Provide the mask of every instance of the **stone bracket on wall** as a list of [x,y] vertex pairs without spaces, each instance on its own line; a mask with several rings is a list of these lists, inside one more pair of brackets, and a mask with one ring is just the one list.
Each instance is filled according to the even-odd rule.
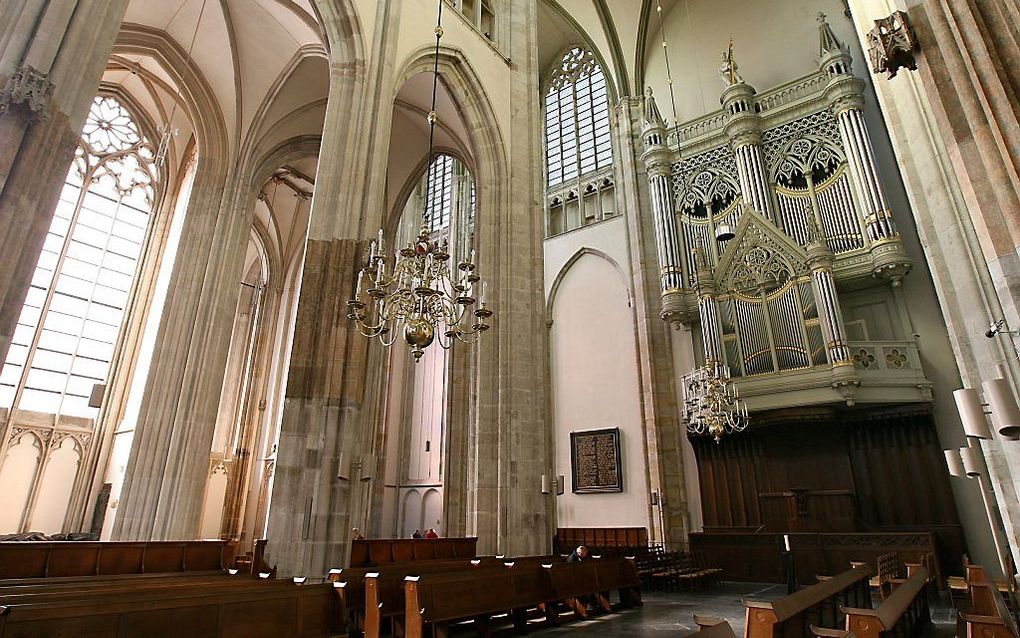
[[54,87],[49,78],[49,74],[40,71],[29,65],[18,67],[8,80],[0,96],[0,114],[8,112],[17,112],[31,120],[45,118]]
[[917,69],[915,54],[919,47],[908,15],[902,11],[895,11],[890,16],[874,21],[875,27],[867,34],[870,45],[868,52],[874,74],[887,73],[889,79],[895,77],[900,68]]

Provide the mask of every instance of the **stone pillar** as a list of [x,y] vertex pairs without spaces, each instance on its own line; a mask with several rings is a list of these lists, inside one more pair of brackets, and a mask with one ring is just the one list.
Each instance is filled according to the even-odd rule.
[[[511,111],[503,136],[508,163],[505,183],[499,191],[500,210],[486,213],[481,205],[478,219],[480,274],[488,279],[495,293],[493,330],[477,344],[478,403],[472,466],[474,495],[467,513],[472,523],[467,527],[479,536],[479,552],[498,551],[516,555],[548,553],[555,528],[555,503],[541,494],[539,477],[553,468],[553,432],[549,413],[548,376],[535,372],[547,369],[549,357],[543,285],[544,200],[542,131],[544,122],[540,103],[538,41],[539,8],[536,0],[511,0],[502,4],[510,32],[507,55],[514,63],[508,67]],[[478,176],[481,189],[497,187]],[[487,150],[488,162],[495,162],[494,148]]]
[[328,569],[345,564],[351,528],[374,529],[367,517],[372,498],[377,432],[382,430],[379,392],[387,354],[377,341],[363,337],[347,318],[346,301],[353,296],[357,269],[366,262],[368,244],[383,223],[386,165],[389,130],[393,92],[377,87],[391,83],[378,77],[390,68],[401,1],[377,3],[371,68],[366,65],[357,15],[339,16],[337,25],[351,30],[345,34],[346,58],[335,41],[330,62],[330,85],[301,278],[268,515],[267,562],[278,567],[280,576],[305,575],[313,579],[322,578]]
[[239,282],[252,221],[256,193],[246,180],[225,172],[225,164],[218,157],[201,156],[153,355],[153,364],[146,384],[112,535],[117,540],[167,540],[195,538],[198,533],[208,473],[208,459],[213,439],[239,293]]
[[126,9],[127,0],[99,2],[92,0],[27,0],[0,6],[0,208],[0,254],[4,254],[4,266],[0,271],[0,362],[5,357],[80,135]]
[[[620,210],[625,211],[626,233],[631,263],[631,285],[633,289],[635,326],[638,348],[638,367],[645,435],[645,448],[648,470],[648,487],[660,495],[658,508],[652,507],[649,494],[649,517],[653,522],[652,537],[658,542],[685,542],[690,529],[683,445],[684,432],[677,400],[677,381],[680,374],[695,366],[694,358],[680,355],[680,364],[673,363],[673,349],[685,353],[693,350],[690,330],[671,330],[671,323],[693,323],[698,315],[693,293],[688,289],[686,294],[672,293],[664,299],[658,255],[659,240],[656,216],[647,212],[653,210],[652,189],[642,187],[651,183],[644,174],[645,165],[638,155],[648,140],[643,131],[649,120],[648,100],[635,97],[623,99],[613,111],[616,125],[612,129],[617,137],[620,151],[615,160],[617,174],[616,189]],[[664,124],[660,139],[665,140]]]
[[[954,361],[966,387],[976,387],[998,376],[995,364],[1004,364],[1015,388],[1020,382],[1020,369],[1014,341],[1007,336],[987,340],[984,335],[991,320],[1005,318],[1014,330],[1020,323],[1020,180],[1017,74],[1020,58],[1015,39],[1015,2],[966,0],[948,3],[925,0],[850,0],[849,4],[864,50],[872,45],[867,35],[878,21],[905,7],[917,47],[910,50],[918,71],[900,70],[895,78],[874,75],[874,86],[896,155],[948,332]],[[1016,443],[999,438],[982,442],[1002,521],[1014,556],[1020,556],[1020,450]],[[972,481],[952,481],[961,515],[971,551],[989,565],[996,563],[991,535],[980,521],[985,518],[979,491]],[[939,436],[945,448],[965,444],[954,404],[946,403]]]
[[661,318],[672,323],[690,323],[694,314],[689,306],[686,283],[690,274],[685,272],[684,243],[677,226],[671,174],[674,154],[668,147],[667,130],[656,105],[650,89],[648,89],[644,103],[644,120],[642,133],[645,149],[641,156],[648,178],[659,270],[659,279],[662,307]]
[[761,117],[755,110],[755,89],[741,80],[726,87],[720,98],[725,112],[729,115],[724,129],[734,154],[741,191],[745,204],[770,220],[775,221],[775,208],[772,194],[773,188],[766,172],[761,146],[762,142],[762,130]]

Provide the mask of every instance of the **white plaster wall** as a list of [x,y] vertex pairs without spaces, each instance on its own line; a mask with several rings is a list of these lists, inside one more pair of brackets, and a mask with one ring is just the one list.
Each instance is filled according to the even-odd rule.
[[30,433],[24,433],[7,449],[0,472],[0,485],[4,486],[3,505],[0,509],[0,534],[15,533],[20,532],[20,525],[29,496],[31,485],[41,459],[42,451],[37,437]]
[[[559,278],[550,310],[550,374],[556,463],[555,472],[566,476],[565,493],[557,499],[557,525],[564,527],[620,526],[650,526],[648,514],[648,484],[643,425],[640,402],[634,317],[626,275],[626,228],[621,219],[614,219],[547,240],[546,250],[547,288],[557,279],[557,268],[570,261],[570,265]],[[571,482],[570,432],[620,427],[624,492],[608,494],[573,494]],[[606,256],[586,252],[575,259],[570,259],[582,248],[598,250]]]

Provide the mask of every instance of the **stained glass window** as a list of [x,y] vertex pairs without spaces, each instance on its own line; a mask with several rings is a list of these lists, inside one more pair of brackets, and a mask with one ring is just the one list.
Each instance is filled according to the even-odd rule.
[[94,385],[106,382],[153,206],[155,174],[153,149],[125,107],[113,97],[100,96],[94,100],[53,218],[0,377],[0,406],[58,415],[94,418],[99,410],[87,405]]

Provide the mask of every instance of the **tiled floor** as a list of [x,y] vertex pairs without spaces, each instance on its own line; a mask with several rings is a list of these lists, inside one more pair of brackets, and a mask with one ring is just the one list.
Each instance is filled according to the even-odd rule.
[[[529,634],[536,637],[566,634],[576,634],[622,638],[632,638],[671,635],[683,636],[697,629],[692,620],[692,614],[722,617],[729,622],[737,636],[743,636],[744,624],[742,598],[769,600],[785,596],[785,586],[777,585],[728,582],[709,592],[683,593],[644,592],[642,607],[609,614],[598,615],[587,621],[566,623],[561,627],[536,629]],[[934,624],[932,636],[953,636],[955,612],[946,604],[935,606],[932,611]],[[494,633],[501,637],[513,635],[513,631],[508,628]]]

